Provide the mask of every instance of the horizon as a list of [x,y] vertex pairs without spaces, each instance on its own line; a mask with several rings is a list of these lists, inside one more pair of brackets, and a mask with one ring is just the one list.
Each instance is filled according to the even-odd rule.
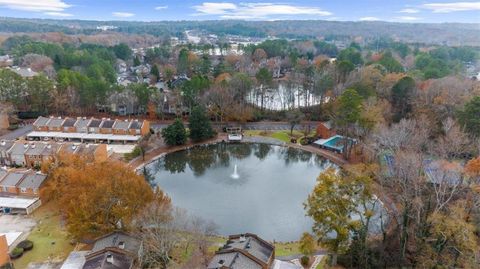
[[139,22],[186,21],[216,21],[220,20],[263,21],[317,20],[326,21],[353,22],[386,22],[409,23],[464,23],[475,24],[480,23],[480,1],[413,0],[406,3],[400,0],[394,0],[387,2],[379,0],[364,0],[356,1],[350,0],[338,2],[332,1],[310,1],[304,0],[280,1],[246,1],[236,0],[214,1],[188,0],[180,2],[165,0],[122,1],[108,0],[99,1],[87,0],[0,0],[0,17],[20,19],[43,19],[66,20],[99,21],[135,21]]

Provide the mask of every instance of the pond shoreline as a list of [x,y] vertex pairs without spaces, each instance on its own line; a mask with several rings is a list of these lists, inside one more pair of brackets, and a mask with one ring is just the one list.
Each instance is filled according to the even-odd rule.
[[[227,135],[222,133],[213,138],[205,141],[194,143],[190,142],[184,145],[178,146],[166,146],[153,149],[147,152],[143,161],[141,156],[134,159],[129,162],[128,165],[133,166],[135,171],[138,172],[146,166],[165,156],[167,154],[189,149],[198,146],[218,144],[218,143],[227,142]],[[263,144],[274,145],[302,150],[322,156],[340,167],[349,163],[349,162],[338,156],[335,153],[308,145],[303,146],[298,144],[286,143],[280,140],[274,138],[259,136],[245,136],[243,140],[239,143]]]

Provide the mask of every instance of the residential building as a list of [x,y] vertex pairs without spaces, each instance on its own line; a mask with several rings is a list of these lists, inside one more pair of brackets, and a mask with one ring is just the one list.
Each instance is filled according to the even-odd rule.
[[113,133],[112,128],[115,122],[115,120],[107,119],[102,119],[101,125],[99,127],[99,133],[104,134],[111,134]]
[[[39,194],[39,190],[46,178],[46,175],[36,172],[30,170],[20,171],[10,171],[0,170],[0,193],[7,195],[13,195],[30,196],[37,197]],[[2,179],[2,174],[4,174]]]
[[45,117],[39,116],[33,124],[33,130],[36,131],[48,131],[48,127],[47,124],[50,119]]
[[63,132],[73,133],[77,132],[77,129],[75,125],[76,125],[77,119],[70,118],[66,118],[64,122],[62,128],[63,126]]
[[128,129],[131,123],[127,120],[124,121],[120,120],[116,120],[112,128],[113,132],[113,134],[123,135],[127,135],[128,133]]
[[234,235],[230,236],[226,244],[219,250],[215,254],[207,268],[210,269],[243,269],[247,268],[252,269],[271,269],[275,261],[275,250],[273,245],[253,234],[247,233],[248,234]]
[[119,231],[116,231],[96,239],[91,250],[89,251],[76,251],[72,252],[62,266],[61,269],[126,269],[137,268],[138,257],[142,256],[142,245],[141,240],[127,233]]
[[24,166],[26,165],[25,154],[26,150],[28,149],[29,145],[27,142],[21,143],[23,142],[17,142],[13,144],[13,145],[8,151],[7,149],[7,154],[9,159],[7,165],[10,166]]
[[55,117],[51,117],[49,121],[47,123],[48,131],[53,132],[62,132],[63,130],[63,128],[62,127],[65,120],[60,117],[56,118]]
[[322,139],[326,139],[336,135],[336,133],[332,126],[331,122],[322,122],[317,125],[316,132],[317,136]]
[[13,146],[14,142],[12,141],[1,140],[0,143],[0,166],[6,166],[10,165],[10,158],[8,153],[6,152]]

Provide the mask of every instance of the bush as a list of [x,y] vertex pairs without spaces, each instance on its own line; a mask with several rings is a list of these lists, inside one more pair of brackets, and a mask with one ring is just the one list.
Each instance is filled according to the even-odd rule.
[[29,251],[29,250],[33,249],[33,242],[29,240],[23,240],[25,241],[21,241],[17,246],[17,248],[21,248],[25,251]]
[[23,255],[24,249],[22,248],[17,247],[15,248],[14,248],[10,254],[10,258],[12,259],[16,259],[21,257]]
[[304,266],[304,267],[309,265],[310,259],[308,256],[302,256],[300,260],[301,265]]
[[299,143],[302,145],[306,145],[310,144],[314,142],[315,138],[310,136],[304,136],[299,139]]
[[161,131],[162,136],[166,144],[170,146],[178,145],[182,145],[186,143],[187,139],[187,133],[183,124],[179,119],[176,119],[174,123],[165,128]]
[[132,160],[142,155],[142,151],[143,151],[141,147],[137,146],[133,149],[133,151],[132,152],[124,154],[124,158],[128,161]]

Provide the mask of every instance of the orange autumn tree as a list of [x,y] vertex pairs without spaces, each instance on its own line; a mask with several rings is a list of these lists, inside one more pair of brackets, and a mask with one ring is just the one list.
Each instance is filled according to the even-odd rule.
[[[76,239],[86,239],[95,237],[118,229],[127,230],[131,229],[130,225],[132,220],[147,204],[160,197],[160,199],[166,198],[161,191],[153,191],[144,178],[136,173],[125,164],[117,161],[93,162],[87,162],[82,156],[62,155],[56,161],[45,164],[42,169],[50,174],[46,185],[41,192],[42,198],[53,201],[58,207],[61,213],[65,218],[68,232]],[[168,203],[170,199],[165,199]]]

